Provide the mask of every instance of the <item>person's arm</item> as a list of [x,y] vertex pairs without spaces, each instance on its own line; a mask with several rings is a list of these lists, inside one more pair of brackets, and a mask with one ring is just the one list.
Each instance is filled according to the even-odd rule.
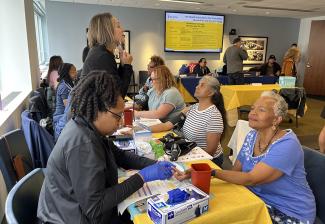
[[274,67],[275,65],[275,70],[274,75],[279,76],[281,71],[281,68],[279,64],[275,62],[275,63]]
[[220,142],[220,140],[221,134],[219,133],[208,132],[207,135],[207,148],[204,150],[212,156],[214,155],[217,149]]
[[231,170],[234,171],[242,171],[242,166],[241,162],[237,159],[236,159],[235,163]]
[[207,70],[207,74],[210,74],[211,73],[209,68],[207,67],[206,66]]
[[112,150],[115,157],[115,160],[118,166],[123,168],[126,169],[138,169],[136,170],[142,169],[147,166],[155,164],[157,161],[150,159],[149,159],[145,157],[139,156],[131,152],[125,151],[120,149],[111,141],[109,141],[109,146],[111,150]]
[[274,181],[281,177],[284,174],[279,170],[275,169],[268,165],[263,163],[264,162],[259,162],[251,171],[246,173],[246,172],[227,170],[217,170],[216,173],[216,178],[226,181],[230,183],[248,186],[254,186],[256,185],[269,183]]
[[106,158],[104,150],[99,150],[100,146],[91,142],[89,143],[78,146],[78,150],[71,150],[66,156],[66,167],[72,186],[73,192],[83,214],[90,220],[96,223],[101,223],[102,218],[104,213],[108,213],[121,202],[136,191],[142,187],[144,182],[142,178],[139,174],[135,174],[123,182],[107,188],[107,179],[104,177],[111,172],[113,178],[113,171],[107,170],[106,163]]
[[325,126],[324,126],[320,133],[319,138],[319,145],[320,151],[321,153],[325,153]]
[[240,51],[240,56],[242,59],[243,60],[247,60],[248,56],[247,51],[246,50],[241,48]]
[[227,59],[226,54],[227,56],[227,49],[223,57],[223,61],[226,65],[227,63]]
[[144,111],[134,111],[134,116],[138,118],[140,117],[145,118],[149,118],[158,119],[165,118],[175,107],[172,105],[167,103],[163,103],[156,109],[158,110]]
[[150,129],[152,133],[156,133],[161,132],[168,131],[172,129],[173,129],[174,125],[169,121],[167,121],[167,122],[154,125],[150,126]]

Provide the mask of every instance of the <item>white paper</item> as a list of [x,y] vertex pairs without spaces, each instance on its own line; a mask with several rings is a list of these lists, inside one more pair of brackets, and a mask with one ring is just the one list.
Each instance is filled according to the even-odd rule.
[[[118,211],[121,215],[127,208],[127,207],[139,201],[153,196],[159,194],[167,193],[167,192],[176,188],[189,186],[188,185],[190,184],[189,180],[179,181],[174,178],[169,179],[171,180],[165,180],[163,181],[159,180],[145,183],[142,188],[137,191],[130,196],[118,205]],[[120,180],[123,179],[127,179],[127,177],[125,178],[120,178]]]
[[[211,160],[214,158],[204,150],[203,149],[199,147],[194,147],[190,152],[185,155],[178,157],[177,162],[187,162],[199,160]],[[165,154],[163,157],[164,157],[164,160],[169,160],[169,156]]]

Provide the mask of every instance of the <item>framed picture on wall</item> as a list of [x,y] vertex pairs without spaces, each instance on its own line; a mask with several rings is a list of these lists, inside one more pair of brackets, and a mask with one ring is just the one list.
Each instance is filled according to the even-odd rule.
[[[124,43],[122,44],[122,48],[128,53],[130,53],[130,31],[124,31],[123,33],[124,39]],[[118,63],[119,65],[120,61],[119,50],[117,47],[114,51],[115,59],[117,64]]]
[[266,58],[267,48],[268,37],[263,37],[245,36],[240,36],[241,39],[245,48],[246,48],[248,55],[248,59],[244,61],[244,64],[262,64],[264,63]]

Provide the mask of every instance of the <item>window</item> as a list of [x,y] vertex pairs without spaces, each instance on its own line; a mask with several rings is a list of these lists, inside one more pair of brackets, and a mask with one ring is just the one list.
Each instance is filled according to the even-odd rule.
[[35,26],[37,45],[39,63],[40,65],[44,64],[48,61],[49,57],[48,42],[46,24],[44,1],[39,0],[35,0],[33,1],[34,11],[34,16]]

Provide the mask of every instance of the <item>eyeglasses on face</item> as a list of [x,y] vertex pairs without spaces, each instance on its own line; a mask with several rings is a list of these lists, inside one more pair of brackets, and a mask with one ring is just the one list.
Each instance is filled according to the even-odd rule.
[[109,110],[107,111],[114,115],[118,122],[119,121],[122,119],[123,115],[124,114],[120,115]]

